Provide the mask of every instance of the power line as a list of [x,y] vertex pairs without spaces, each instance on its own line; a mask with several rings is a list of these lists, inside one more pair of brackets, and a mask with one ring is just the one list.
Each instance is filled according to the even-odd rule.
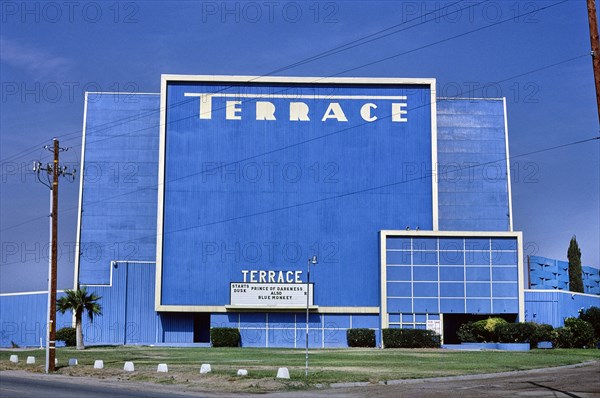
[[[244,215],[178,229],[164,232],[162,235],[166,235],[219,224],[272,213],[310,205],[347,197],[359,194],[378,190],[431,178],[439,178],[439,174],[433,172],[427,175],[423,175],[409,179],[390,183],[336,195],[328,197],[267,210]],[[503,158],[474,165],[470,164],[466,166],[453,166],[452,172],[455,172],[474,169],[500,162],[504,162],[541,153],[552,151],[593,141],[600,140],[600,136],[596,136],[591,138],[570,142],[558,145]],[[102,244],[95,243],[95,249],[104,247],[108,245],[125,244],[148,239],[154,239],[162,233],[158,233],[133,239]],[[3,266],[24,263],[21,261],[15,261],[13,262],[0,264]]]
[[570,0],[563,0],[556,3],[528,12],[519,15],[514,17],[507,18],[503,20],[478,28],[447,38],[428,44],[418,48],[399,53],[352,68],[337,73],[331,76],[338,76],[345,73],[390,60],[419,50],[437,45],[455,39],[499,25],[510,21],[514,21],[515,18],[519,18],[539,12],[556,6],[565,3]]
[[[487,25],[467,32],[425,45],[400,53],[358,66],[335,74],[320,78],[310,83],[318,83],[319,81],[329,77],[334,77],[347,72],[358,69],[388,60],[394,58],[414,52],[470,34],[479,31],[525,16],[545,10],[566,2],[569,0],[563,0],[545,7],[528,12]],[[94,141],[92,143],[116,138],[127,135],[129,133],[124,133]],[[169,123],[173,123],[192,118],[196,116],[189,116],[167,122]],[[274,94],[286,92],[287,88],[279,91],[274,92]],[[134,131],[134,132],[147,130],[155,126],[150,127]],[[244,103],[255,101],[255,99],[241,101]],[[216,92],[220,92],[233,86],[228,86]],[[252,82],[260,77],[255,77],[247,82]],[[418,26],[429,21],[425,21],[420,24],[413,26]],[[156,127],[162,127],[161,123]]]
[[[365,122],[361,124],[332,132],[328,134],[303,141],[270,151],[248,157],[232,162],[227,163],[215,168],[179,177],[175,179],[164,182],[169,183],[205,173],[211,172],[230,165],[250,160],[288,149],[324,138],[363,126],[367,124],[373,124],[392,116],[386,116],[369,123]],[[498,84],[557,66],[585,57],[590,55],[586,53],[563,60],[500,80],[494,83]],[[93,202],[86,205],[93,205],[105,202],[109,200],[152,189],[156,189],[162,184],[158,184],[150,187],[139,188],[135,190],[119,194]],[[41,216],[1,229],[0,231],[4,231],[15,228],[45,218],[45,216]],[[466,91],[463,91],[457,95],[457,98],[467,95],[471,95],[479,90],[483,90],[484,86]],[[136,130],[118,136],[123,136],[140,131],[157,127],[155,125],[150,127]],[[408,109],[413,110],[433,104],[428,102],[423,105]],[[63,210],[64,212],[68,211],[77,210],[79,206],[74,206]],[[90,142],[91,144],[112,138],[117,136],[110,137]]]
[[[381,30],[368,35],[333,48],[272,71],[260,76],[254,78],[251,81],[296,67],[353,48],[421,25],[431,22],[433,19],[424,21],[401,30],[385,34],[379,37],[373,37],[382,33],[414,21],[447,9],[464,1],[460,0],[437,9]],[[47,141],[42,142],[24,150],[0,160],[0,163],[8,162],[34,152]],[[158,109],[147,112],[143,114],[124,118],[102,124],[100,126],[111,124],[118,121],[124,121],[123,124],[161,111],[160,106]],[[67,141],[81,137],[81,131],[77,130],[57,137],[62,139],[77,134],[77,136],[63,141]],[[450,15],[481,4],[490,0],[484,0],[475,4],[471,4],[466,7],[455,10],[445,15]],[[194,99],[180,101],[180,104],[174,104],[165,108],[166,109],[193,101]],[[228,86],[213,93],[217,93],[234,86]],[[364,39],[370,39],[368,40],[361,43]],[[115,127],[122,124],[115,124]]]

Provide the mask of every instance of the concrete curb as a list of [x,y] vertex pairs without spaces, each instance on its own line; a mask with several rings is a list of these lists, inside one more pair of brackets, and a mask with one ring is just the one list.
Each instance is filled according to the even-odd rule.
[[356,383],[334,383],[329,386],[332,388],[357,387],[383,385],[414,384],[434,382],[460,381],[473,380],[477,380],[498,377],[520,375],[531,373],[531,374],[542,373],[552,370],[568,369],[582,367],[594,364],[600,363],[600,361],[589,361],[581,363],[556,367],[540,368],[525,370],[480,374],[452,376],[416,379],[407,379],[380,381],[379,383],[373,384],[368,382]]
[[369,382],[346,382],[344,383],[336,383],[330,384],[331,389],[332,388],[338,388],[357,387],[364,387],[372,384]]

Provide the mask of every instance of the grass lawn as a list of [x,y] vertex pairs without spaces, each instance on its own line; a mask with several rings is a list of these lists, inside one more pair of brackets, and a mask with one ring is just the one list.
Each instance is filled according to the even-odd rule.
[[[249,391],[265,391],[296,388],[306,388],[304,373],[305,355],[303,350],[238,348],[182,348],[119,346],[115,347],[90,347],[83,351],[67,348],[57,349],[58,373],[67,375],[105,378],[173,384],[185,384],[189,388],[202,390]],[[500,372],[507,371],[559,366],[600,359],[600,350],[567,349],[537,350],[526,352],[479,351],[456,351],[437,349],[325,349],[310,351],[310,385],[340,382],[376,382],[389,380]],[[5,350],[0,352],[0,370],[23,369],[39,372],[44,372],[45,350]],[[282,381],[274,378],[278,367],[288,367],[292,378],[288,381]],[[202,363],[211,363],[212,373],[205,375],[198,374]],[[124,361],[134,361],[136,372],[123,372]],[[170,373],[156,373],[157,363],[168,363]],[[105,368],[101,370],[92,369],[95,359],[103,359]],[[25,365],[26,356],[36,356],[36,365]],[[236,377],[237,369],[248,369],[248,377]],[[80,365],[73,367],[66,366],[70,358],[77,358]],[[19,364],[8,362],[11,354],[19,354]]]

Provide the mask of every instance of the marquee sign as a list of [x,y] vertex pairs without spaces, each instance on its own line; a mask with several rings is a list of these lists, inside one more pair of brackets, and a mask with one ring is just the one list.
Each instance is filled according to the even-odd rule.
[[[301,283],[230,283],[230,305],[236,307],[261,308],[306,308],[307,302],[306,296],[307,288],[307,284]],[[313,284],[309,284],[309,306],[313,306]]]

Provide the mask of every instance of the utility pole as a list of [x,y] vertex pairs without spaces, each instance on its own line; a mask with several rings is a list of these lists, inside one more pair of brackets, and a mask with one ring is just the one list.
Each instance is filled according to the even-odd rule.
[[[51,257],[49,263],[48,290],[48,309],[47,322],[46,345],[46,364],[45,369],[47,373],[55,371],[56,308],[57,272],[57,246],[58,241],[57,237],[58,227],[58,182],[60,176],[68,176],[74,178],[76,171],[74,168],[72,172],[67,172],[67,166],[59,166],[59,152],[68,150],[68,148],[60,148],[58,139],[54,138],[52,150],[53,152],[53,163],[48,163],[44,168],[39,161],[34,162],[33,170],[36,174],[39,181],[51,189],[51,194],[51,226],[50,230],[51,234]],[[41,172],[46,172],[47,183],[40,178]],[[50,150],[49,145],[44,148]],[[52,175],[52,181],[49,180]]]
[[599,122],[600,120],[600,45],[597,21],[597,16],[596,11],[595,0],[587,0],[588,17],[590,33],[591,51],[595,83],[598,112]]

